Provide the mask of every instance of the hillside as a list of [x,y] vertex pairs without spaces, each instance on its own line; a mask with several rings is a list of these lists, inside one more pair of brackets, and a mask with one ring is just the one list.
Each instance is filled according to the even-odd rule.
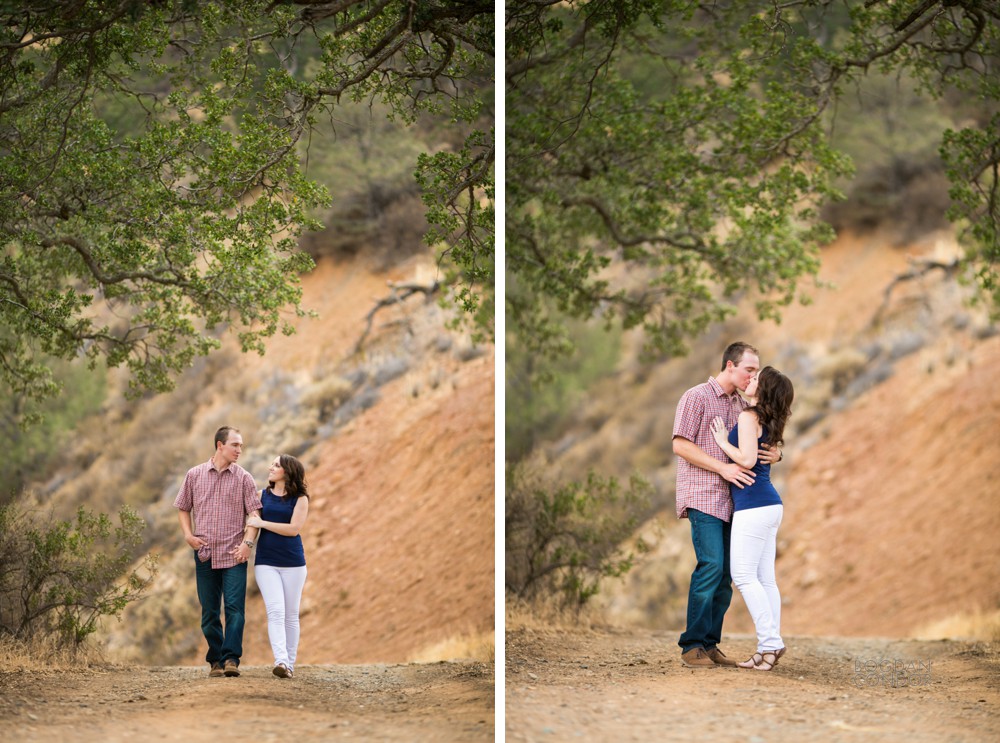
[[[654,547],[623,581],[609,581],[594,606],[597,621],[658,629],[683,627],[688,578],[694,564],[688,526],[674,517],[674,461],[670,441],[676,402],[683,390],[715,373],[722,348],[735,339],[757,344],[763,362],[788,372],[797,388],[783,464],[775,467],[774,477],[787,507],[779,536],[778,579],[784,594],[783,630],[798,635],[937,637],[980,631],[1000,609],[1000,551],[994,535],[1000,527],[1000,503],[992,483],[1000,478],[1000,442],[992,429],[1000,418],[1000,394],[994,371],[1000,363],[1000,336],[981,310],[966,305],[969,294],[948,267],[958,250],[948,234],[932,234],[918,242],[895,248],[889,234],[846,235],[823,251],[820,279],[832,287],[812,289],[812,305],[788,307],[780,325],[755,321],[749,296],[739,317],[699,341],[689,357],[641,365],[629,348],[617,374],[594,389],[567,434],[546,448],[547,461],[567,477],[578,477],[590,466],[621,477],[636,469],[657,487],[656,511],[640,532]],[[752,628],[737,592],[727,623],[728,631],[747,632]],[[942,265],[922,272],[928,260]],[[913,280],[893,281],[909,271]]]
[[[186,469],[210,458],[214,430],[223,423],[241,428],[247,448],[241,462],[263,486],[269,461],[283,451],[303,459],[313,504],[303,536],[309,570],[303,601],[300,664],[402,662],[453,657],[486,657],[492,650],[493,607],[494,357],[492,346],[473,346],[464,333],[446,330],[447,313],[421,294],[378,311],[364,345],[357,350],[368,312],[389,293],[391,280],[431,284],[436,272],[432,259],[422,254],[386,270],[360,256],[340,263],[326,257],[303,280],[304,306],[318,315],[297,320],[297,334],[271,338],[265,357],[240,354],[231,338],[217,355],[200,362],[180,380],[176,392],[127,403],[112,395],[101,415],[80,425],[56,476],[35,488],[41,500],[64,512],[79,503],[110,511],[123,501],[136,506],[149,524],[147,548],[160,556],[160,569],[149,597],[127,610],[121,623],[109,622],[103,637],[110,660],[158,664],[202,664],[204,655],[190,551],[183,542],[172,502]],[[250,578],[244,664],[267,664],[271,661],[262,601]]]

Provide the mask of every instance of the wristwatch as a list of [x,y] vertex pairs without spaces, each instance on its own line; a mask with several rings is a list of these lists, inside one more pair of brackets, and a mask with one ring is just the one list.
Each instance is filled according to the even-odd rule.
[[255,543],[252,541],[248,540],[244,540],[243,543],[252,549],[254,547]]

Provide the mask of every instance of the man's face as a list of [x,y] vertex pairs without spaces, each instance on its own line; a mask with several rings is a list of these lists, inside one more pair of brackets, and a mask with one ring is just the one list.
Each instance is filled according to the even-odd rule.
[[217,450],[220,455],[226,461],[231,463],[237,461],[242,451],[243,443],[242,436],[234,431],[230,431],[226,443],[218,445]]
[[755,354],[749,351],[745,351],[741,360],[737,366],[731,367],[731,373],[735,384],[738,389],[745,392],[751,381],[759,371],[759,357]]

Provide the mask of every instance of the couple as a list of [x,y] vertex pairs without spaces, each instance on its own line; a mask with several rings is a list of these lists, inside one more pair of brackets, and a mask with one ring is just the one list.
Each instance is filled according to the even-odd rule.
[[[689,589],[686,629],[679,640],[683,665],[694,668],[710,668],[722,665],[771,671],[786,650],[780,635],[780,596],[775,580],[776,535],[782,518],[782,502],[770,479],[770,466],[783,458],[779,450],[793,397],[793,386],[786,376],[770,366],[760,369],[759,352],[747,343],[733,343],[724,351],[720,375],[687,391],[679,401],[673,429],[673,450],[678,458],[676,507],[678,518],[689,518],[697,562]],[[732,597],[731,580],[740,590],[755,625],[758,649],[747,661],[736,663],[719,650],[724,616]]]
[[[239,430],[225,425],[215,433],[215,452],[209,461],[190,469],[174,502],[185,539],[194,551],[197,591],[201,609],[201,628],[208,645],[209,677],[240,676],[248,561],[259,532],[254,574],[266,607],[269,638],[274,656],[273,674],[281,678],[292,678],[299,639],[299,606],[307,571],[300,532],[309,512],[303,465],[294,457],[281,454],[270,464],[267,487],[258,495],[252,476],[236,463],[243,449],[243,440]],[[220,603],[225,603],[225,630],[220,619]]]

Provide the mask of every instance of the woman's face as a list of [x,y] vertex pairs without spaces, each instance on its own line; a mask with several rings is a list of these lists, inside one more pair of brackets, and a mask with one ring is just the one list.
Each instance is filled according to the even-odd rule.
[[759,373],[755,373],[751,378],[745,390],[745,392],[748,397],[752,397],[756,396],[758,384]]
[[269,480],[272,482],[277,482],[285,480],[285,473],[280,463],[280,457],[276,457],[269,468]]

